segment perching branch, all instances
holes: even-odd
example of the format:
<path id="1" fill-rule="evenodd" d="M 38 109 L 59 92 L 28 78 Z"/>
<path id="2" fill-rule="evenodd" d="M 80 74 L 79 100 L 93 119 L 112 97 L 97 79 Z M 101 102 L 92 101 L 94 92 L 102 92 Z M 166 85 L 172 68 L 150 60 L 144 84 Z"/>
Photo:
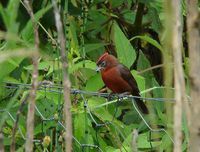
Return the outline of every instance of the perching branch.
<path id="1" fill-rule="evenodd" d="M 58 34 L 58 40 L 60 44 L 61 48 L 60 52 L 61 54 L 62 67 L 63 75 L 63 82 L 64 100 L 64 114 L 66 131 L 65 138 L 65 151 L 67 152 L 71 152 L 72 150 L 72 121 L 70 109 L 71 108 L 70 93 L 70 88 L 71 86 L 68 75 L 67 70 L 68 69 L 67 56 L 65 52 L 66 47 L 66 43 L 64 35 L 63 26 L 61 21 L 61 17 L 55 0 L 52 0 L 54 9 L 55 18 L 56 26 Z"/>
<path id="2" fill-rule="evenodd" d="M 200 147 L 200 123 L 199 119 L 200 113 L 200 96 L 199 98 L 200 92 L 200 78 L 199 80 L 200 72 L 200 17 L 198 9 L 198 0 L 187 0 L 187 34 L 188 38 L 189 58 L 190 69 L 189 73 L 191 90 L 190 92 L 192 101 L 190 113 L 191 119 L 189 123 L 190 135 L 190 151 L 192 152 L 199 151 Z"/>
<path id="3" fill-rule="evenodd" d="M 174 16 L 172 19 L 172 31 L 173 33 L 171 41 L 172 41 L 172 48 L 174 64 L 174 75 L 175 95 L 175 99 L 176 101 L 174 105 L 174 148 L 174 152 L 181 152 L 182 150 L 182 106 L 182 102 L 186 100 L 185 97 L 185 87 L 184 74 L 182 64 L 182 55 L 181 51 L 182 47 L 182 34 L 181 15 L 181 1 L 179 0 L 172 0 L 171 3 L 173 15 Z"/>
<path id="4" fill-rule="evenodd" d="M 32 86 L 29 97 L 28 101 L 29 101 L 28 107 L 27 122 L 27 129 L 26 138 L 27 136 L 25 147 L 25 151 L 28 152 L 32 152 L 33 150 L 33 145 L 34 123 L 35 105 L 36 93 L 38 86 L 38 79 L 37 81 L 38 75 L 38 55 L 36 55 L 32 57 L 33 68 L 32 79 Z M 31 6 L 30 1 L 26 0 L 24 0 L 25 6 L 26 4 L 27 12 L 29 13 L 33 26 L 34 33 L 35 47 L 35 51 L 39 52 L 39 39 L 38 28 L 37 23 L 34 17 L 33 11 Z"/>

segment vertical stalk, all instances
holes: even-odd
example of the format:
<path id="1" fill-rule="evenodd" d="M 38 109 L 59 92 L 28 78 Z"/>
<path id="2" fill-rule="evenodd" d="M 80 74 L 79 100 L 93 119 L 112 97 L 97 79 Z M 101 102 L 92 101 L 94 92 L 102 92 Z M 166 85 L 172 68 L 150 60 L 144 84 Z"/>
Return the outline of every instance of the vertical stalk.
<path id="1" fill-rule="evenodd" d="M 173 18 L 172 5 L 171 1 L 165 0 L 164 3 L 165 18 L 165 22 L 164 25 L 165 25 L 164 35 L 165 35 L 163 44 L 164 48 L 162 53 L 163 53 L 164 74 L 164 84 L 166 88 L 171 88 L 172 86 L 173 73 L 173 69 L 170 63 L 172 63 L 172 35 L 173 37 L 172 28 L 172 24 L 171 19 Z M 170 102 L 166 102 L 165 105 L 166 105 L 167 125 L 167 129 L 170 135 L 171 133 L 172 135 L 172 127 L 171 129 L 172 124 L 172 120 L 173 114 L 172 105 Z M 168 98 L 172 98 L 172 94 L 171 90 L 167 89 L 165 89 L 165 97 Z M 171 152 L 172 150 L 172 145 L 170 144 L 166 150 L 167 151 Z"/>
<path id="2" fill-rule="evenodd" d="M 182 50 L 181 52 L 182 46 L 182 33 L 181 14 L 181 1 L 179 0 L 172 1 L 172 11 L 174 15 L 174 16 L 172 19 L 172 33 L 173 31 L 172 40 L 172 45 L 174 68 L 174 78 L 175 92 L 175 96 L 174 115 L 174 152 L 181 152 L 182 150 L 182 101 L 185 101 L 185 87 L 184 74 L 182 64 Z"/>
<path id="3" fill-rule="evenodd" d="M 71 108 L 70 93 L 70 89 L 71 85 L 68 74 L 67 72 L 68 72 L 67 54 L 65 51 L 66 47 L 66 43 L 64 35 L 63 26 L 62 22 L 61 21 L 61 17 L 55 0 L 52 0 L 54 9 L 55 19 L 56 26 L 58 34 L 58 40 L 60 44 L 61 50 L 60 49 L 62 65 L 63 77 L 64 98 L 64 108 L 63 110 L 65 122 L 66 131 L 65 136 L 65 151 L 67 152 L 71 152 L 72 150 L 72 121 L 70 109 Z M 65 2 L 68 3 L 68 2 L 69 1 Z"/>
<path id="4" fill-rule="evenodd" d="M 190 151 L 192 152 L 199 151 L 200 149 L 200 123 L 199 119 L 200 113 L 200 96 L 199 98 L 200 92 L 200 78 L 199 80 L 200 72 L 200 17 L 198 9 L 198 0 L 187 0 L 187 33 L 188 39 L 189 57 L 189 61 L 190 69 L 189 73 L 191 90 L 190 89 L 191 100 L 192 100 L 190 112 L 191 119 L 188 121 L 190 121 L 189 125 L 190 135 Z"/>
<path id="5" fill-rule="evenodd" d="M 32 57 L 33 66 L 32 81 L 32 85 L 29 97 L 28 111 L 27 118 L 27 129 L 26 138 L 27 136 L 25 147 L 25 151 L 27 152 L 31 152 L 33 151 L 33 147 L 34 129 L 34 123 L 35 105 L 36 93 L 38 86 L 38 59 L 39 55 L 38 54 Z M 31 4 L 30 5 L 30 1 L 26 0 L 24 0 L 24 2 L 26 6 L 27 11 L 29 14 L 30 15 L 33 26 L 34 33 L 35 47 L 35 51 L 39 52 L 39 36 L 37 22 L 34 17 L 34 16 Z"/>

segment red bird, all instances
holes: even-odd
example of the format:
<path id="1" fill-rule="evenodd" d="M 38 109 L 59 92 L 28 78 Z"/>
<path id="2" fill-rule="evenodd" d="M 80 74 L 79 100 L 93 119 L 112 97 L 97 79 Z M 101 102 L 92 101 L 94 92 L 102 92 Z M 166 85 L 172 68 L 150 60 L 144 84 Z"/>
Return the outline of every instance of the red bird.
<path id="1" fill-rule="evenodd" d="M 136 82 L 130 71 L 127 67 L 122 64 L 120 64 L 118 60 L 114 56 L 109 54 L 106 52 L 99 58 L 97 62 L 96 62 L 98 67 L 97 68 L 96 70 L 101 72 L 102 79 L 106 86 L 114 93 L 123 93 L 128 92 L 135 96 L 140 96 L 138 87 Z M 137 98 L 136 100 L 135 98 L 136 103 L 139 108 L 144 114 L 148 114 L 148 110 L 146 106 L 142 100 Z"/>

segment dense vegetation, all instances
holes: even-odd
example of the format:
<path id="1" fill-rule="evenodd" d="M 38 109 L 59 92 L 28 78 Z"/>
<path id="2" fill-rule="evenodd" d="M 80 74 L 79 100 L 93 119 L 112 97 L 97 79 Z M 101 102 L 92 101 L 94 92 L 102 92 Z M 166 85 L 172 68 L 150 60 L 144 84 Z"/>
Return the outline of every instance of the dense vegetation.
<path id="1" fill-rule="evenodd" d="M 66 47 L 68 63 L 68 72 L 71 83 L 72 90 L 81 90 L 85 92 L 75 91 L 71 94 L 71 107 L 73 127 L 73 151 L 98 151 L 115 152 L 119 151 L 128 152 L 134 149 L 139 149 L 139 151 L 171 151 L 173 142 L 172 126 L 173 126 L 172 118 L 166 114 L 165 101 L 172 106 L 174 104 L 171 99 L 160 99 L 163 98 L 173 98 L 173 86 L 164 87 L 163 66 L 163 57 L 164 53 L 163 44 L 166 34 L 164 28 L 165 15 L 162 1 L 158 0 L 86 0 L 58 0 L 57 4 L 60 10 L 63 23 L 64 33 L 66 40 Z M 16 141 L 16 151 L 23 151 L 25 143 L 27 111 L 28 103 L 22 104 L 27 100 L 27 96 L 31 87 L 33 67 L 31 58 L 34 54 L 34 30 L 32 22 L 23 1 L 17 0 L 11 0 L 7 1 L 1 1 L 0 6 L 0 101 L 0 125 L 1 131 L 4 137 L 3 143 L 5 151 L 9 151 L 12 140 L 12 136 L 15 120 L 19 118 L 15 137 Z M 37 92 L 34 132 L 34 151 L 51 151 L 55 150 L 60 151 L 64 148 L 64 137 L 65 132 L 63 126 L 63 112 L 62 71 L 60 49 L 53 8 L 52 1 L 46 0 L 37 0 L 32 3 L 35 20 L 38 22 L 39 40 L 39 54 L 38 64 L 39 75 L 38 79 L 40 88 Z M 120 61 L 130 69 L 138 84 L 142 97 L 149 98 L 153 98 L 156 100 L 145 100 L 150 110 L 150 115 L 143 115 L 144 119 L 139 115 L 131 101 L 126 99 L 122 101 L 117 97 L 110 101 L 103 97 L 95 96 L 91 93 L 104 89 L 104 92 L 111 92 L 106 90 L 99 73 L 95 72 L 96 60 L 106 51 L 116 56 Z M 189 90 L 188 77 L 188 51 L 185 32 L 185 3 L 182 1 L 183 43 L 184 49 L 183 53 L 184 69 L 187 91 Z M 182 141 L 182 150 L 187 152 L 188 142 L 188 130 L 185 116 L 183 116 L 182 130 L 184 135 Z M 171 96 L 165 96 L 166 89 Z M 15 115 L 21 107 L 18 117 Z M 173 68 L 173 63 L 169 62 L 169 63 Z"/>

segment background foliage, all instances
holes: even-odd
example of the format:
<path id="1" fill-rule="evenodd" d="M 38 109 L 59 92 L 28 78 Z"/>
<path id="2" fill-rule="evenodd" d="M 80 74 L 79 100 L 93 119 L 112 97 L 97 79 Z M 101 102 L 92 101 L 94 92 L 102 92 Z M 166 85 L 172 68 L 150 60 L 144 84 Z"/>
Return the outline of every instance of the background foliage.
<path id="1" fill-rule="evenodd" d="M 160 0 L 150 0 L 146 1 L 142 0 L 96 0 L 92 1 L 88 0 L 69 0 L 69 4 L 64 0 L 57 1 L 62 16 L 67 44 L 68 54 L 69 73 L 72 86 L 74 88 L 86 91 L 98 91 L 104 87 L 100 74 L 95 72 L 96 62 L 98 58 L 105 50 L 118 57 L 121 62 L 131 69 L 136 80 L 143 97 L 147 97 L 160 98 L 164 97 L 165 91 L 163 84 L 162 68 L 163 40 L 165 37 L 163 22 L 165 18 L 163 10 L 163 2 Z M 171 141 L 168 135 L 164 132 L 152 132 L 150 137 L 150 130 L 144 123 L 129 101 L 112 104 L 103 105 L 108 102 L 105 98 L 86 95 L 82 96 L 77 94 L 71 96 L 72 103 L 73 131 L 74 137 L 82 144 L 87 144 L 99 146 L 105 152 L 131 151 L 132 147 L 132 142 L 133 130 L 136 128 L 139 134 L 137 140 L 137 148 L 141 151 L 165 151 L 170 149 Z M 33 68 L 30 58 L 33 52 L 34 41 L 33 26 L 29 16 L 22 1 L 18 0 L 11 0 L 7 1 L 1 1 L 0 6 L 0 104 L 1 130 L 4 136 L 4 145 L 7 152 L 11 143 L 12 128 L 14 123 L 10 116 L 2 110 L 8 111 L 15 119 L 18 108 L 28 93 L 26 86 L 21 84 L 31 84 L 31 75 Z M 39 23 L 40 52 L 39 67 L 39 81 L 42 82 L 45 80 L 53 86 L 58 86 L 62 85 L 62 77 L 60 56 L 54 17 L 52 2 L 48 0 L 37 0 L 32 3 L 35 18 Z M 45 136 L 50 136 L 50 144 L 48 147 L 49 152 L 54 150 L 61 151 L 64 147 L 62 138 L 64 131 L 62 127 L 58 125 L 58 121 L 62 122 L 62 110 L 63 98 L 62 93 L 49 92 L 47 87 L 37 91 L 36 107 L 48 121 L 42 121 L 40 113 L 36 112 L 35 121 L 34 139 L 38 139 L 34 147 L 35 151 L 43 151 L 45 147 L 42 141 Z M 152 128 L 157 128 L 172 129 L 173 124 L 169 124 L 165 109 L 163 102 L 155 101 L 151 102 L 147 101 L 147 104 L 150 109 L 150 115 L 144 117 Z M 18 126 L 21 130 L 22 134 L 26 133 L 26 126 L 27 104 L 21 113 Z M 183 52 L 185 72 L 185 79 L 188 80 L 188 60 L 187 45 L 184 34 L 184 52 Z M 188 133 L 185 117 L 183 117 L 183 125 L 182 129 L 184 133 L 183 145 L 182 150 L 187 151 Z M 25 142 L 18 129 L 16 139 L 17 151 L 22 151 Z M 95 147 L 84 148 L 74 141 L 73 146 L 74 151 L 97 151 Z M 14 85 L 8 82 L 20 84 L 20 88 L 14 89 L 9 89 L 6 87 Z M 185 5 L 183 1 L 182 6 L 183 26 L 185 22 Z M 123 109 L 129 109 L 122 118 L 120 116 L 122 113 Z M 112 123 L 100 127 L 96 124 L 103 124 L 110 121 Z M 157 65 L 161 65 L 154 69 L 150 68 Z M 168 88 L 172 93 L 174 89 Z M 188 83 L 186 88 L 189 89 Z M 83 108 L 86 103 L 87 107 Z"/>

